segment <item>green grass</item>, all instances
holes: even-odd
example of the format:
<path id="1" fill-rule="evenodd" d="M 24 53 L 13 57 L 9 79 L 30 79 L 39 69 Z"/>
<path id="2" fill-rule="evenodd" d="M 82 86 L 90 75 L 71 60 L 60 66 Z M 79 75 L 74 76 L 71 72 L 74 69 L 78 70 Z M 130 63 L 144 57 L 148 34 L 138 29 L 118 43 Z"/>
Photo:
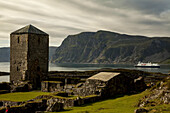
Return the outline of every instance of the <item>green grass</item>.
<path id="1" fill-rule="evenodd" d="M 164 64 L 170 64 L 170 59 L 166 59 L 166 60 L 160 63 Z"/>
<path id="2" fill-rule="evenodd" d="M 148 94 L 149 94 L 149 90 L 144 92 L 143 92 L 139 94 L 132 95 L 128 95 L 121 97 L 117 97 L 119 98 L 105 100 L 93 103 L 78 107 L 74 107 L 69 109 L 66 109 L 66 111 L 62 111 L 59 113 L 133 113 L 136 108 L 137 110 L 137 107 L 134 107 L 137 103 L 139 99 L 140 99 L 144 96 Z M 14 93 L 0 94 L 0 100 L 18 101 L 26 101 L 34 98 L 40 95 L 53 95 L 53 94 L 45 92 L 35 91 L 31 91 L 33 92 L 20 92 Z M 146 108 L 151 110 L 152 111 L 148 113 L 167 113 L 170 112 L 165 110 L 170 110 L 170 106 L 168 105 L 157 105 L 159 106 L 154 106 L 146 107 Z"/>
<path id="3" fill-rule="evenodd" d="M 59 113 L 133 113 L 136 108 L 134 106 L 137 104 L 138 100 L 148 93 L 148 92 L 144 91 L 146 92 L 141 92 L 143 93 L 127 96 L 125 96 L 113 99 L 110 99 L 98 102 L 86 105 L 79 107 L 74 107 L 65 111 Z"/>
<path id="4" fill-rule="evenodd" d="M 18 92 L 14 93 L 0 94 L 0 100 L 14 101 L 18 102 L 22 101 L 26 101 L 34 98 L 40 95 L 46 95 L 51 94 L 47 92 L 33 91 L 31 92 Z"/>

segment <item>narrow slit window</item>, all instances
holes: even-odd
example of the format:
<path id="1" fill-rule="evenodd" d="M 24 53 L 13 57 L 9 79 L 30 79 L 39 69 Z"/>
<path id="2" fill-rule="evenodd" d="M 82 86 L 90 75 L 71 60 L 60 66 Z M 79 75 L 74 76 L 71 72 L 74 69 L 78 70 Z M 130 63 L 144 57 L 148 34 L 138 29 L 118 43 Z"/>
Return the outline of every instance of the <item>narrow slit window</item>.
<path id="1" fill-rule="evenodd" d="M 18 37 L 18 44 L 20 41 L 20 37 Z"/>
<path id="2" fill-rule="evenodd" d="M 40 44 L 40 38 L 38 38 L 38 44 Z"/>
<path id="3" fill-rule="evenodd" d="M 19 71 L 18 65 L 17 67 L 17 71 Z"/>

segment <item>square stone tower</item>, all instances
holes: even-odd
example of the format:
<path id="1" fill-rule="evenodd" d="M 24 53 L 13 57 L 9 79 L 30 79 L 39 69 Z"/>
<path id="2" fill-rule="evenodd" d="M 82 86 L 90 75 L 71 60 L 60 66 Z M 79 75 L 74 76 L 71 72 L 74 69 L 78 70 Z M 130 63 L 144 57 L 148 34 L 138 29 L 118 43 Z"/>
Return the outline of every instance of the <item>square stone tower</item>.
<path id="1" fill-rule="evenodd" d="M 31 25 L 29 25 L 11 33 L 10 36 L 10 81 L 14 83 L 16 83 L 22 81 L 29 81 L 34 85 L 32 86 L 36 87 L 40 86 L 42 80 L 45 79 L 48 73 L 48 65 L 49 45 L 49 35 L 46 33 Z"/>

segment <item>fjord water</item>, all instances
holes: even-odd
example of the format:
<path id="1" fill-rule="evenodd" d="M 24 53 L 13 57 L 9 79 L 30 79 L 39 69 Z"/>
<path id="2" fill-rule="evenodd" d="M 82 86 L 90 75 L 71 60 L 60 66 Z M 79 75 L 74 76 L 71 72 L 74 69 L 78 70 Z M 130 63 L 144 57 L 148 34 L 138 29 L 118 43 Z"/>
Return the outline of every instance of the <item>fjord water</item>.
<path id="1" fill-rule="evenodd" d="M 122 69 L 133 69 L 145 71 L 150 72 L 159 72 L 167 74 L 170 70 L 170 65 L 161 65 L 161 68 L 135 68 L 134 65 L 122 64 L 56 64 L 50 63 L 49 66 L 49 71 L 83 71 L 92 70 L 104 68 Z M 0 71 L 3 72 L 9 72 L 10 70 L 10 62 L 0 62 Z M 8 82 L 9 80 L 9 76 L 0 76 L 0 82 Z"/>

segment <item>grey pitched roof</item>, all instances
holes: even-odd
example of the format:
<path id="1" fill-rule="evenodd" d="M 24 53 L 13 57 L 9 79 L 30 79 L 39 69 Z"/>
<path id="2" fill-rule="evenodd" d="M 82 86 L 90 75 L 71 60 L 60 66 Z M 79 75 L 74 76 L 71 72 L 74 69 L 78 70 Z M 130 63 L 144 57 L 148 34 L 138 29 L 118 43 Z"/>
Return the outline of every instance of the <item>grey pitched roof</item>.
<path id="1" fill-rule="evenodd" d="M 28 25 L 13 32 L 10 34 L 37 34 L 48 35 L 48 34 L 44 32 L 30 24 L 31 25 Z"/>
<path id="2" fill-rule="evenodd" d="M 121 73 L 117 73 L 105 72 L 101 72 L 87 79 L 99 80 L 104 81 L 108 81 L 112 78 L 120 74 Z"/>

